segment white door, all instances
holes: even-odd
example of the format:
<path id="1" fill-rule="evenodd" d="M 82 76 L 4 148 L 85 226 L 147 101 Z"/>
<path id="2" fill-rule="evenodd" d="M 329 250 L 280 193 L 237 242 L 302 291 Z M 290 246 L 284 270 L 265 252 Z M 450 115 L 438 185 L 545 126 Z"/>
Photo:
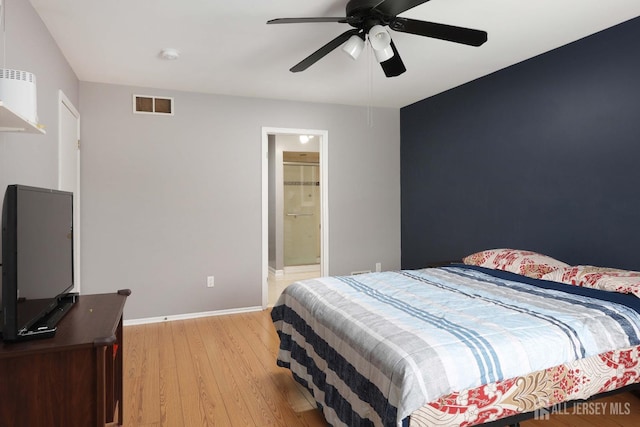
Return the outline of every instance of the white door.
<path id="1" fill-rule="evenodd" d="M 80 152 L 79 147 L 80 131 L 80 117 L 78 112 L 61 90 L 59 93 L 59 146 L 58 161 L 59 181 L 58 186 L 60 190 L 74 192 L 74 198 L 73 227 L 74 243 L 74 292 L 80 292 L 80 178 Z"/>

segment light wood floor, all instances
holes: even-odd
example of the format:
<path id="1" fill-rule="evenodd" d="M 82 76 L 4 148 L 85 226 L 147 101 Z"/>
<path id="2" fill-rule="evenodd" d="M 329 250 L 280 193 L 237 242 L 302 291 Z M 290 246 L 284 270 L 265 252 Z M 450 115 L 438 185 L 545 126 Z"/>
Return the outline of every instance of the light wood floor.
<path id="1" fill-rule="evenodd" d="M 275 361 L 278 344 L 277 336 L 271 323 L 269 311 L 124 327 L 124 427 L 198 427 L 202 426 L 247 427 L 279 426 L 284 427 L 327 427 L 326 423 L 309 396 L 295 382 L 287 370 L 277 367 Z M 616 402 L 629 402 L 632 416 L 604 416 L 552 415 L 550 420 L 523 422 L 521 427 L 614 427 L 640 426 L 640 398 L 628 393 L 611 399 Z"/>
<path id="2" fill-rule="evenodd" d="M 223 316 L 124 327 L 124 422 L 125 427 L 144 426 L 192 427 L 209 426 L 275 426 L 290 427 L 295 426 L 326 427 L 325 419 L 286 370 L 275 365 L 278 342 L 268 311 L 254 313 Z"/>

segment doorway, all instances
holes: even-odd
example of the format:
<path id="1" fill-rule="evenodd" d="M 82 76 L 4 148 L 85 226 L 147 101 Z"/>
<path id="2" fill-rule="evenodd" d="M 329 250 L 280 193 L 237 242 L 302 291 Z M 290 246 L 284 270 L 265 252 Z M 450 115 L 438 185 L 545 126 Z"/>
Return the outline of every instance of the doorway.
<path id="1" fill-rule="evenodd" d="M 295 279 L 324 276 L 328 275 L 328 166 L 327 162 L 328 132 L 321 130 L 275 128 L 262 128 L 263 157 L 262 166 L 262 242 L 263 257 L 262 262 L 263 279 L 262 288 L 262 304 L 265 308 L 273 303 L 282 288 Z"/>

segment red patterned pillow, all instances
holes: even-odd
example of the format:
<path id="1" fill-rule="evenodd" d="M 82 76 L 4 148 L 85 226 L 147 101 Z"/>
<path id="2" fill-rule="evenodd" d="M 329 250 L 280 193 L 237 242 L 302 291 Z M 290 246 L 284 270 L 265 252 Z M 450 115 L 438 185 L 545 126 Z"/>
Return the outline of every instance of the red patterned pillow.
<path id="1" fill-rule="evenodd" d="M 463 263 L 470 265 L 475 265 L 488 268 L 504 270 L 534 278 L 540 278 L 544 275 L 553 271 L 567 267 L 569 267 L 569 265 L 554 258 L 531 251 L 502 248 L 482 251 L 475 253 L 463 258 Z"/>
<path id="2" fill-rule="evenodd" d="M 621 293 L 632 293 L 640 298 L 640 272 L 584 265 L 585 266 L 575 266 L 553 271 L 543 276 L 543 280 L 549 280 L 574 285 Z"/>

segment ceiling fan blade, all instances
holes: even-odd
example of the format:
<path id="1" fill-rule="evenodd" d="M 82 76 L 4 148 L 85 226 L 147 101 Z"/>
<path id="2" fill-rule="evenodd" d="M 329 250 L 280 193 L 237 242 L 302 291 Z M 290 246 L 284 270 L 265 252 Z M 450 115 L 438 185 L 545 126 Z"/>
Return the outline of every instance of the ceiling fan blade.
<path id="1" fill-rule="evenodd" d="M 392 40 L 390 45 L 394 53 L 393 57 L 392 57 L 386 61 L 380 63 L 381 66 L 387 78 L 388 77 L 393 77 L 398 76 L 406 71 L 406 67 L 405 67 L 397 49 L 396 49 L 395 45 Z"/>
<path id="2" fill-rule="evenodd" d="M 348 23 L 348 17 L 312 17 L 310 18 L 280 18 L 274 19 L 267 21 L 267 24 L 276 24 L 299 23 L 321 23 L 325 22 Z"/>
<path id="3" fill-rule="evenodd" d="M 332 40 L 313 53 L 290 69 L 291 72 L 298 72 L 303 71 L 325 56 L 330 52 L 345 42 L 353 35 L 359 34 L 360 30 L 354 28 L 343 33 Z"/>
<path id="4" fill-rule="evenodd" d="M 398 17 L 389 23 L 389 27 L 396 31 L 429 37 L 459 43 L 474 46 L 479 46 L 483 44 L 487 41 L 487 33 L 484 31 L 441 24 Z"/>
<path id="5" fill-rule="evenodd" d="M 390 16 L 395 16 L 399 14 L 412 8 L 427 2 L 428 0 L 384 0 L 377 2 L 379 3 L 371 8 L 385 15 Z"/>

